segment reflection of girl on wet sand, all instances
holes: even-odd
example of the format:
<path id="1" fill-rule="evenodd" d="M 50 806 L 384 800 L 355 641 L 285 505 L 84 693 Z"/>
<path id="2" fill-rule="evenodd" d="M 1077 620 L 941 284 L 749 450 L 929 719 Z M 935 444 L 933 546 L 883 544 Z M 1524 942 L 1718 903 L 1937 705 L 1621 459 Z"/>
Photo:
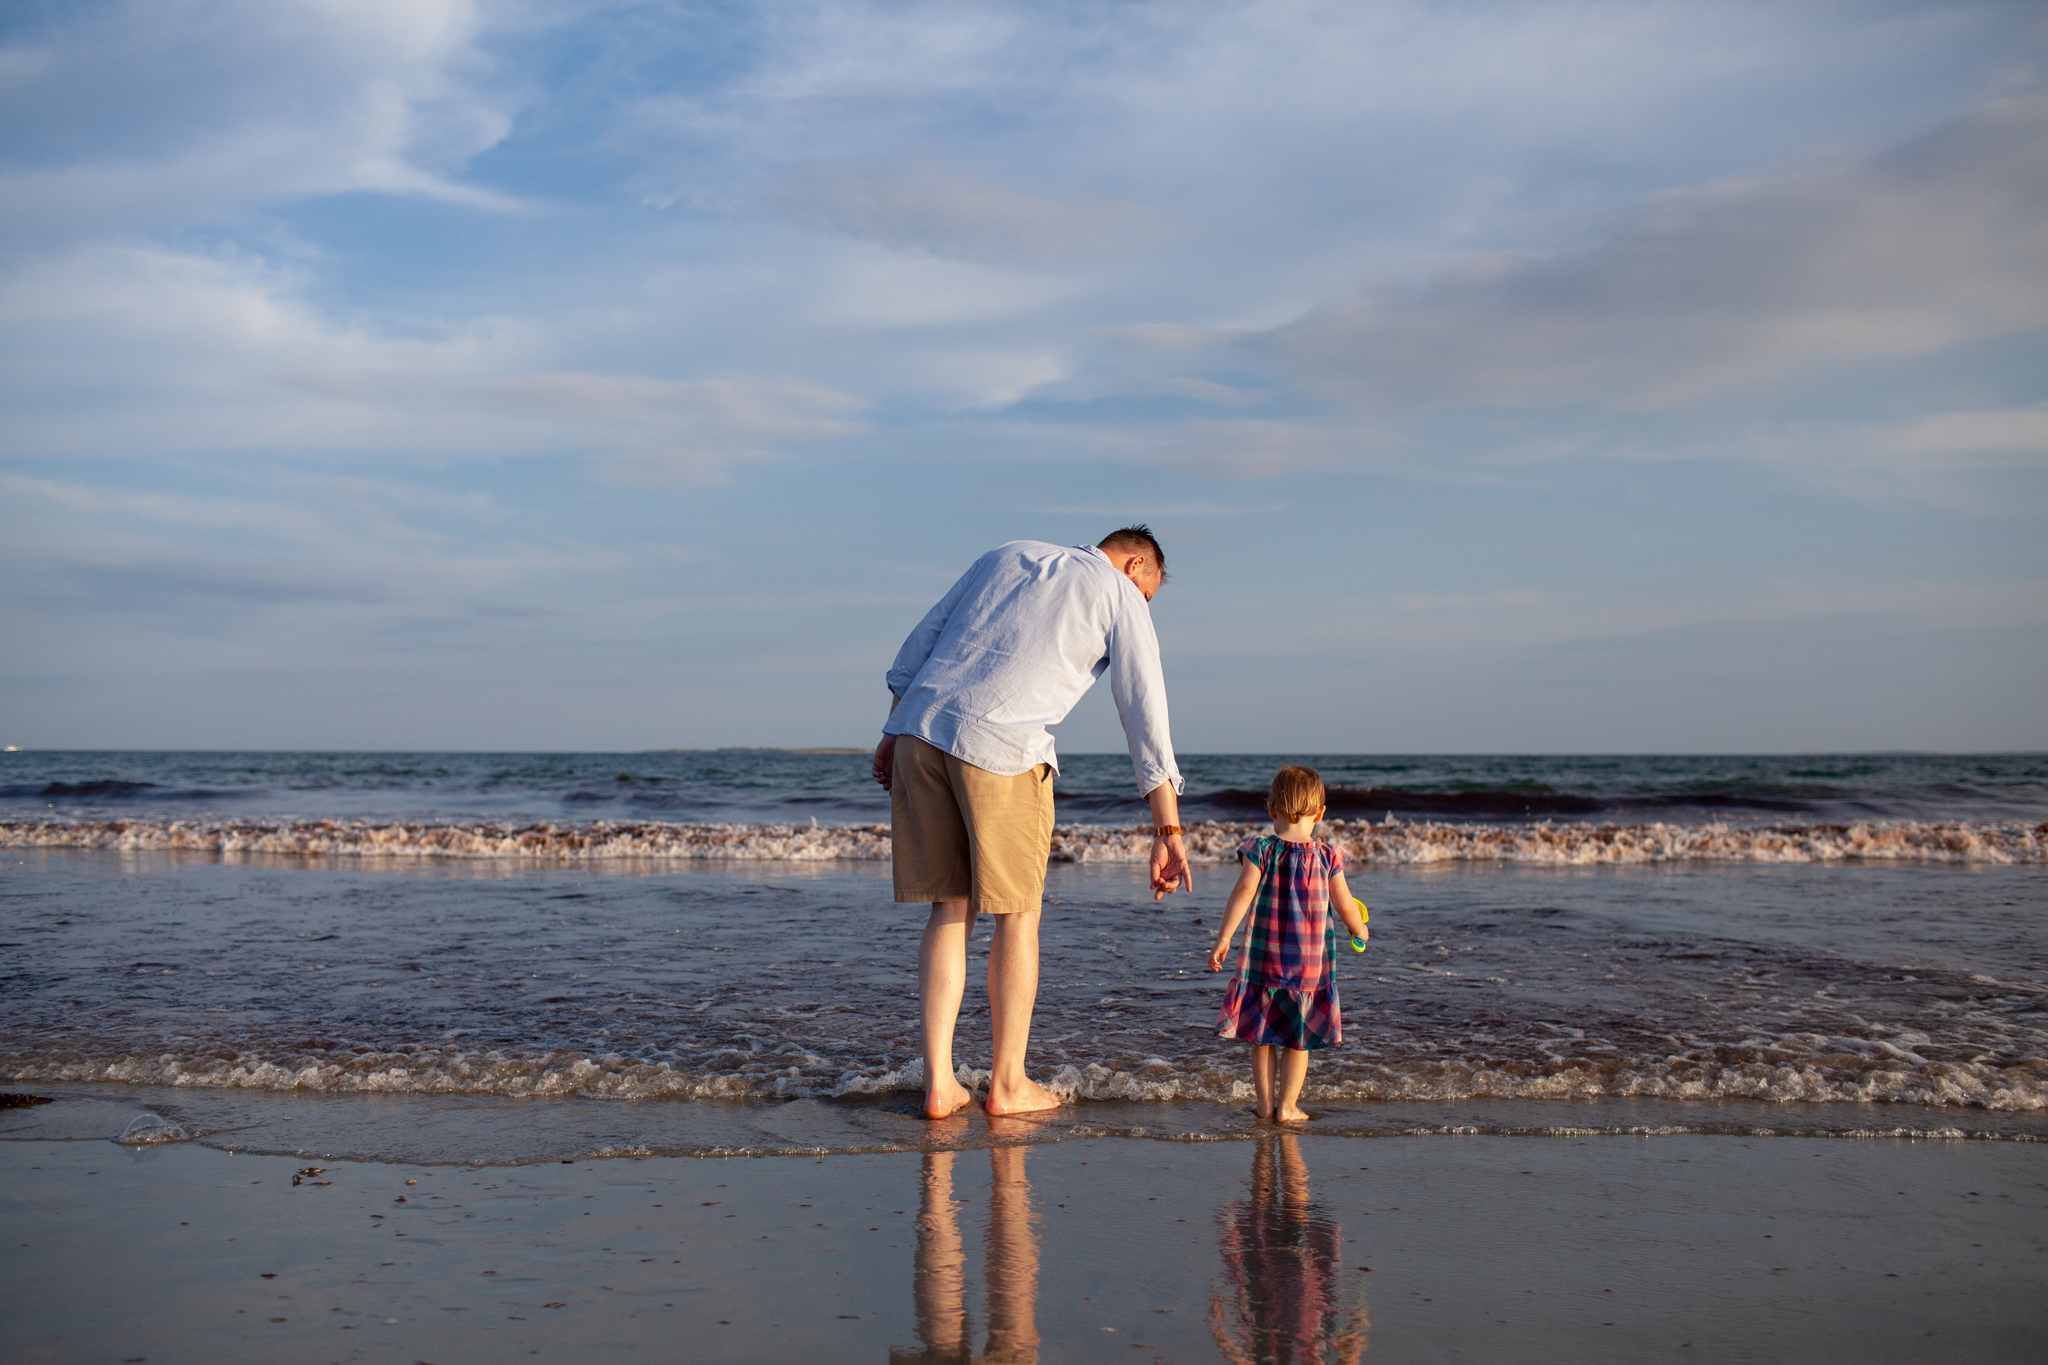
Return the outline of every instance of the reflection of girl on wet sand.
<path id="1" fill-rule="evenodd" d="M 1369 1324 L 1360 1292 L 1347 1293 L 1342 1283 L 1341 1226 L 1311 1201 L 1309 1175 L 1295 1134 L 1283 1132 L 1264 1135 L 1257 1144 L 1248 1199 L 1223 1212 L 1221 1243 L 1224 1271 L 1221 1287 L 1212 1298 L 1209 1321 L 1221 1355 L 1233 1365 L 1295 1365 L 1331 1361 L 1354 1365 L 1367 1349 Z"/>
<path id="2" fill-rule="evenodd" d="M 988 1336 L 982 1355 L 973 1354 L 965 1282 L 966 1258 L 953 1191 L 954 1151 L 929 1152 L 925 1155 L 914 1281 L 914 1304 L 921 1351 L 891 1350 L 890 1365 L 1031 1365 L 1038 1360 L 1039 1337 L 1035 1314 L 1039 1267 L 1037 1234 L 1033 1228 L 1029 1186 L 1025 1173 L 1026 1147 L 1014 1146 L 990 1149 L 991 1185 L 984 1262 L 987 1294 Z"/>

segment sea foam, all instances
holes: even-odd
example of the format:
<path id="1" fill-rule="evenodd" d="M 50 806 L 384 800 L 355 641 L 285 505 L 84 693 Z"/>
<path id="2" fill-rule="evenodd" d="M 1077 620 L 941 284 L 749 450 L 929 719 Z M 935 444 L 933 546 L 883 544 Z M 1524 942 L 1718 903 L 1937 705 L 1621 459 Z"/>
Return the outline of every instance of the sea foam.
<path id="1" fill-rule="evenodd" d="M 63 848 L 320 858 L 477 859 L 576 863 L 611 860 L 880 861 L 891 855 L 890 829 L 883 825 L 696 824 L 655 822 L 532 823 L 384 823 L 353 821 L 110 821 L 17 819 L 0 822 L 0 848 Z M 1481 861 L 1557 866 L 1631 865 L 1688 861 L 1795 864 L 1855 861 L 1926 861 L 1962 864 L 2032 864 L 2048 862 L 2048 825 L 1902 822 L 1768 825 L 1401 822 L 1331 821 L 1318 831 L 1356 862 L 1386 866 Z M 1136 863 L 1150 856 L 1147 827 L 1065 825 L 1052 835 L 1052 860 L 1073 863 Z M 1185 836 L 1191 857 L 1205 861 L 1226 861 L 1244 839 L 1267 831 L 1264 824 L 1216 821 L 1190 825 Z"/>
<path id="2" fill-rule="evenodd" d="M 808 1048 L 786 1045 L 756 1051 L 649 1049 L 632 1055 L 563 1049 L 467 1051 L 452 1047 L 368 1050 L 350 1056 L 215 1047 L 141 1054 L 82 1056 L 72 1050 L 0 1054 L 0 1076 L 16 1082 L 90 1082 L 186 1088 L 353 1094 L 475 1095 L 633 1100 L 756 1100 L 871 1097 L 922 1089 L 921 1063 L 852 1066 Z M 1810 1033 L 1786 1033 L 1734 1043 L 1697 1044 L 1664 1054 L 1559 1057 L 1539 1062 L 1473 1056 L 1386 1064 L 1337 1054 L 1312 1072 L 1306 1096 L 1327 1100 L 1400 1101 L 1483 1099 L 1587 1100 L 1605 1097 L 1779 1103 L 1863 1103 L 2036 1115 L 2048 1109 L 2048 1066 L 2040 1062 L 1931 1061 L 1860 1038 Z M 1151 1058 L 1135 1066 L 1111 1067 L 1094 1061 L 1059 1065 L 1047 1079 L 1053 1092 L 1068 1100 L 1244 1102 L 1251 1094 L 1245 1068 L 1195 1057 Z M 986 1086 L 989 1072 L 962 1066 L 958 1077 L 968 1086 Z"/>

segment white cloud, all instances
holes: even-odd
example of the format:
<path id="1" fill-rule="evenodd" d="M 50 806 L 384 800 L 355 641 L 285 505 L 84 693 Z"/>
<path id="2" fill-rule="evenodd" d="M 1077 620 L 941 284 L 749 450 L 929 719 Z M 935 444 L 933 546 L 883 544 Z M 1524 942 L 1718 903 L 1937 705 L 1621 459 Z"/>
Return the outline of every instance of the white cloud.
<path id="1" fill-rule="evenodd" d="M 1369 442 L 1365 437 L 1315 424 L 1283 420 L 1188 420 L 1160 437 L 1152 455 L 1153 463 L 1192 472 L 1237 477 L 1266 477 L 1299 470 L 1331 467 Z"/>
<path id="2" fill-rule="evenodd" d="M 2048 97 L 2008 100 L 1962 118 L 1880 160 L 1853 169 L 1710 186 L 1656 197 L 1598 246 L 1558 255 L 1494 255 L 1408 291 L 1379 291 L 1335 304 L 1271 335 L 1270 342 L 1310 383 L 1345 401 L 1372 408 L 1597 401 L 1624 407 L 1667 406 L 1791 376 L 1824 363 L 1918 356 L 1981 339 L 2048 327 Z"/>
<path id="3" fill-rule="evenodd" d="M 1851 584 L 1770 578 L 1732 590 L 1727 585 L 1702 583 L 1691 593 L 1645 590 L 1623 581 L 1600 593 L 1546 588 L 1501 588 L 1478 592 L 1325 592 L 1307 613 L 1315 622 L 1311 652 L 1367 656 L 1386 650 L 1429 653 L 1539 649 L 1708 631 L 1716 628 L 1858 620 L 1920 630 L 2021 629 L 2048 625 L 2048 586 L 2039 577 L 1990 582 L 1947 582 L 1906 575 L 1889 581 Z M 1273 635 L 1246 637 L 1225 613 L 1175 625 L 1175 649 L 1194 656 L 1252 657 L 1271 652 Z"/>
<path id="4" fill-rule="evenodd" d="M 1271 395 L 1265 390 L 1224 384 L 1212 381 L 1183 376 L 1175 376 L 1165 380 L 1162 387 L 1168 391 L 1209 405 L 1235 408 L 1253 406 L 1265 401 Z"/>
<path id="5" fill-rule="evenodd" d="M 2048 473 L 2048 403 L 2016 408 L 1939 413 L 1890 423 L 1755 423 L 1739 433 L 1711 442 L 1671 443 L 1661 449 L 1629 451 L 1638 458 L 1736 458 L 1780 468 L 1856 501 L 1947 507 L 1989 517 L 2038 516 L 2046 512 L 2038 479 L 2029 481 L 2022 493 L 2008 476 L 2016 472 Z"/>
<path id="6" fill-rule="evenodd" d="M 911 357 L 917 382 L 942 395 L 944 401 L 961 408 L 995 410 L 1012 406 L 1034 391 L 1065 378 L 1070 369 L 1063 353 L 1052 349 L 1003 349 L 984 347 L 965 347 Z"/>
<path id="7" fill-rule="evenodd" d="M 535 328 L 509 319 L 423 320 L 410 329 L 330 318 L 303 297 L 304 281 L 259 259 L 237 254 L 203 257 L 144 247 L 87 250 L 26 268 L 0 286 L 0 340 L 25 360 L 5 380 L 9 414 L 0 425 L 7 451 L 17 456 L 368 453 L 400 452 L 444 456 L 572 453 L 599 456 L 610 478 L 715 478 L 734 460 L 759 458 L 777 441 L 850 433 L 862 401 L 818 385 L 773 376 L 731 375 L 685 381 L 556 370 Z"/>
<path id="8" fill-rule="evenodd" d="M 0 120 L 11 128 L 8 167 L 0 175 L 0 220 L 16 233 L 51 236 L 198 221 L 306 196 L 361 191 L 430 198 L 488 211 L 515 207 L 511 198 L 455 178 L 468 160 L 505 137 L 521 96 L 499 87 L 478 43 L 489 23 L 479 0 L 135 0 L 76 15 L 10 53 L 0 91 Z"/>
<path id="9" fill-rule="evenodd" d="M 571 553 L 519 543 L 499 526 L 508 514 L 487 493 L 447 493 L 388 478 L 374 481 L 317 473 L 272 473 L 237 492 L 131 492 L 49 478 L 0 474 L 0 492 L 7 506 L 7 547 L 23 592 L 59 605 L 72 596 L 118 613 L 176 618 L 200 613 L 218 627 L 221 612 L 264 611 L 301 602 L 352 604 L 377 618 L 446 613 L 458 605 L 511 597 L 538 578 L 614 568 L 619 558 L 593 546 Z M 492 532 L 488 546 L 449 530 Z"/>
<path id="10" fill-rule="evenodd" d="M 1269 516 L 1289 510 L 1291 504 L 1283 502 L 1247 503 L 1200 502 L 1146 503 L 1141 512 L 1131 505 L 1094 504 L 1048 506 L 1032 510 L 1048 514 L 1095 517 L 1125 523 L 1144 517 L 1157 521 L 1189 519 L 1231 518 L 1253 516 Z"/>
<path id="11" fill-rule="evenodd" d="M 1162 213 L 1139 204 L 1070 202 L 1031 194 L 982 179 L 929 166 L 883 166 L 813 165 L 786 173 L 766 196 L 767 204 L 787 220 L 904 250 L 973 261 L 1026 262 L 1127 255 L 1164 239 L 1169 229 Z"/>
<path id="12" fill-rule="evenodd" d="M 809 311 L 818 320 L 839 327 L 924 328 L 991 321 L 1038 313 L 1075 292 L 1070 284 L 971 262 L 902 255 L 865 245 L 850 247 L 833 262 Z"/>
<path id="13" fill-rule="evenodd" d="M 1133 323 L 1107 325 L 1096 329 L 1096 334 L 1107 340 L 1124 342 L 1151 351 L 1173 355 L 1193 355 L 1214 349 L 1240 337 L 1240 332 L 1225 328 L 1178 323 Z"/>
<path id="14" fill-rule="evenodd" d="M 1892 444 L 1901 451 L 1914 454 L 1959 455 L 2008 454 L 2048 461 L 2048 402 L 2027 407 L 1998 410 L 1953 412 L 1927 417 L 1893 434 Z"/>
<path id="15" fill-rule="evenodd" d="M 54 59 L 48 50 L 22 46 L 0 47 L 0 91 L 8 91 L 38 77 L 48 70 Z"/>

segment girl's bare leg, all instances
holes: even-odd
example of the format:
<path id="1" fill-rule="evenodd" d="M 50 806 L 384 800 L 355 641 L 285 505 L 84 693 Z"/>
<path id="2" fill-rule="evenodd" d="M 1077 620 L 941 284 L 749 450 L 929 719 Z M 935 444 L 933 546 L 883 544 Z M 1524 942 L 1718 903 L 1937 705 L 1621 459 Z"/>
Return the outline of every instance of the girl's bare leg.
<path id="1" fill-rule="evenodd" d="M 920 997 L 926 1084 L 924 1113 L 927 1118 L 943 1118 L 971 1103 L 972 1094 L 957 1082 L 953 1063 L 953 1037 L 964 994 L 968 937 L 974 916 L 968 900 L 934 902 L 923 936 L 920 953 Z"/>
<path id="2" fill-rule="evenodd" d="M 1312 1117 L 1299 1108 L 1298 1100 L 1305 1081 L 1309 1058 L 1307 1050 L 1287 1050 L 1282 1053 L 1278 1062 L 1278 1093 L 1275 1117 L 1280 1123 L 1307 1122 Z"/>
<path id="3" fill-rule="evenodd" d="M 1275 1135 L 1279 1171 L 1278 1188 L 1283 1206 L 1289 1214 L 1297 1218 L 1308 1216 L 1312 1210 L 1310 1175 L 1301 1150 L 1298 1134 L 1283 1129 Z"/>
<path id="4" fill-rule="evenodd" d="M 1270 1121 L 1274 1114 L 1274 1065 L 1276 1048 L 1270 1045 L 1254 1045 L 1252 1049 L 1252 1067 L 1256 1098 L 1256 1114 L 1261 1121 Z"/>
<path id="5" fill-rule="evenodd" d="M 1025 1063 L 1039 974 L 1039 909 L 995 916 L 988 968 L 988 980 L 994 1053 L 991 1081 L 984 1109 L 994 1117 L 1058 1108 L 1060 1100 L 1026 1075 Z"/>

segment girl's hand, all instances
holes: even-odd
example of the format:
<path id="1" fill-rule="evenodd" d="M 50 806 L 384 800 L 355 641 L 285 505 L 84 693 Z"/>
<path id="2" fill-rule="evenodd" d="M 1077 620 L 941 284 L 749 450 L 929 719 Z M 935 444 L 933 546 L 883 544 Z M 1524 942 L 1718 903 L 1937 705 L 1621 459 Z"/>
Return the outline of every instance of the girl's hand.
<path id="1" fill-rule="evenodd" d="M 1331 879 L 1330 890 L 1331 900 L 1330 909 L 1345 926 L 1347 934 L 1356 939 L 1369 941 L 1370 933 L 1364 918 L 1360 913 L 1361 902 L 1354 898 L 1342 873 L 1338 872 Z"/>
<path id="2" fill-rule="evenodd" d="M 1256 864 L 1245 863 L 1241 868 L 1238 880 L 1227 898 L 1223 919 L 1210 955 L 1210 968 L 1212 972 L 1221 970 L 1233 940 L 1250 907 L 1260 880 L 1260 870 Z"/>

